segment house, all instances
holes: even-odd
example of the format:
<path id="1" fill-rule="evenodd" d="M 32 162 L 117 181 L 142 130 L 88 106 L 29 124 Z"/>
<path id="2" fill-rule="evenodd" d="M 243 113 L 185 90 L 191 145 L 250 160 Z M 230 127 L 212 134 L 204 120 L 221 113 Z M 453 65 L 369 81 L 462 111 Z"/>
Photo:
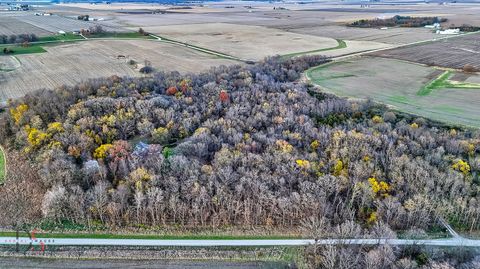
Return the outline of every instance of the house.
<path id="1" fill-rule="evenodd" d="M 440 29 L 441 27 L 439 23 L 435 23 L 432 25 L 425 25 L 425 28 L 432 29 Z"/>

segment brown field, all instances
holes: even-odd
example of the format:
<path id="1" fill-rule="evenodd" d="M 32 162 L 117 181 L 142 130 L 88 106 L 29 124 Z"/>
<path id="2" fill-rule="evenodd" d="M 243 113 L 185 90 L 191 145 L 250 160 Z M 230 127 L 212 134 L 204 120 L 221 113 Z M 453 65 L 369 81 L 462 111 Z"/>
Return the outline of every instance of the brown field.
<path id="1" fill-rule="evenodd" d="M 20 17 L 1 16 L 4 13 L 0 13 L 0 35 L 25 34 L 23 33 L 34 34 L 41 36 L 52 34 L 50 32 L 36 26 L 22 21 Z"/>
<path id="2" fill-rule="evenodd" d="M 291 30 L 295 32 L 316 35 L 327 36 L 339 39 L 355 40 L 360 41 L 370 41 L 391 44 L 405 44 L 419 41 L 428 40 L 439 37 L 429 29 L 421 28 L 390 28 L 386 30 L 371 28 L 357 28 L 338 25 L 327 25 L 323 27 L 308 27 Z"/>
<path id="3" fill-rule="evenodd" d="M 125 76 L 138 76 L 142 75 L 135 68 L 126 62 L 133 59 L 141 65 L 147 59 L 156 70 L 163 71 L 197 72 L 205 70 L 213 66 L 234 64 L 238 62 L 221 59 L 192 50 L 155 41 L 135 40 L 113 41 L 92 41 L 66 44 L 53 47 L 45 47 L 48 53 L 16 56 L 22 65 L 15 70 L 8 72 L 0 72 L 0 101 L 5 101 L 6 99 L 19 97 L 29 92 L 42 88 L 53 88 L 64 84 L 69 85 L 88 79 L 114 75 Z M 0 56 L 0 62 L 8 62 L 12 65 L 10 57 Z M 122 59 L 117 59 L 118 55 L 123 55 Z"/>
<path id="4" fill-rule="evenodd" d="M 244 59 L 253 60 L 259 60 L 267 56 L 278 54 L 282 55 L 290 53 L 335 47 L 337 43 L 335 39 L 298 34 L 257 26 L 251 26 L 221 23 L 214 23 L 212 24 L 201 24 L 160 26 L 154 27 L 145 27 L 145 30 L 162 36 L 224 53 Z"/>
<path id="5" fill-rule="evenodd" d="M 404 47 L 395 49 L 377 52 L 373 53 L 372 55 L 389 58 L 405 60 L 430 65 L 461 69 L 464 65 L 469 64 L 480 68 L 480 34 L 472 34 L 463 36 L 450 38 L 420 45 Z"/>
<path id="6" fill-rule="evenodd" d="M 386 48 L 391 47 L 391 45 L 383 43 L 376 42 L 370 41 L 361 41 L 349 40 L 345 40 L 347 47 L 345 48 L 329 50 L 315 53 L 314 54 L 322 55 L 332 57 L 346 55 L 359 52 L 363 52 L 373 50 Z"/>

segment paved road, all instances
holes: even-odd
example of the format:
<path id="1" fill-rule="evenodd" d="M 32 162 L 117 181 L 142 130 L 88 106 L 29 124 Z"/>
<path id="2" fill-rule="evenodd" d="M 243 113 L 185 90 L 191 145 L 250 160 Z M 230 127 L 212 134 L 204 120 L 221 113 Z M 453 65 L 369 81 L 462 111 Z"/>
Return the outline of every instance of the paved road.
<path id="1" fill-rule="evenodd" d="M 415 240 L 405 239 L 321 239 L 316 241 L 313 239 L 297 239 L 275 240 L 164 240 L 142 239 L 96 239 L 42 238 L 38 238 L 33 241 L 26 237 L 22 237 L 18 239 L 20 245 L 28 245 L 31 243 L 34 245 L 60 245 L 83 246 L 192 246 L 202 247 L 223 246 L 299 246 L 315 244 L 324 245 L 374 245 L 385 244 L 402 246 L 403 245 L 423 245 L 427 246 L 466 247 L 480 247 L 480 240 L 472 240 L 459 237 L 458 238 L 438 239 Z M 18 240 L 14 237 L 0 237 L 0 245 L 15 245 Z"/>

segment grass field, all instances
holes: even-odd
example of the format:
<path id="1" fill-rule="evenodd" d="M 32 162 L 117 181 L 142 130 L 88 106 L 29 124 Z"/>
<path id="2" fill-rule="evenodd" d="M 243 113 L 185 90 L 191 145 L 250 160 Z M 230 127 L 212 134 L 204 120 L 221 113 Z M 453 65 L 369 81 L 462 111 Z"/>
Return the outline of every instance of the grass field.
<path id="1" fill-rule="evenodd" d="M 1 147 L 0 148 L 0 185 L 2 185 L 3 184 L 5 180 L 6 170 L 6 164 L 5 155 Z"/>
<path id="2" fill-rule="evenodd" d="M 313 83 L 318 85 L 325 90 L 342 96 L 365 99 L 370 98 L 376 101 L 392 106 L 401 111 L 448 123 L 473 127 L 480 127 L 480 107 L 476 104 L 480 103 L 480 90 L 475 90 L 480 84 L 473 82 L 455 81 L 450 79 L 454 73 L 453 71 L 441 72 L 434 68 L 392 59 L 364 57 L 348 61 L 336 62 L 311 69 L 307 72 L 307 76 Z M 479 76 L 472 74 L 469 79 L 473 81 Z"/>
<path id="3" fill-rule="evenodd" d="M 307 51 L 303 52 L 299 52 L 287 54 L 282 56 L 283 57 L 287 58 L 288 57 L 294 57 L 309 54 L 327 51 L 331 50 L 342 49 L 347 47 L 347 43 L 343 40 L 339 39 L 337 39 L 338 45 L 334 47 L 320 49 Z"/>
<path id="4" fill-rule="evenodd" d="M 17 46 L 7 46 L 1 47 L 3 51 L 3 48 L 7 48 L 13 51 L 13 52 L 6 54 L 9 55 L 18 55 L 27 54 L 42 53 L 47 51 L 42 47 L 38 45 L 31 45 L 27 47 Z"/>

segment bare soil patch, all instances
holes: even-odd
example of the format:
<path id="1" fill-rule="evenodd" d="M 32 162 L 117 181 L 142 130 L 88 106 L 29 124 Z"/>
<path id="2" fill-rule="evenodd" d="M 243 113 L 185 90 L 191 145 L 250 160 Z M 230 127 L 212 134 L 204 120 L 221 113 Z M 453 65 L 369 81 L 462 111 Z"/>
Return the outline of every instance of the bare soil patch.
<path id="1" fill-rule="evenodd" d="M 173 25 L 168 26 L 146 27 L 147 31 L 179 41 L 184 42 L 224 53 L 244 59 L 257 60 L 264 58 L 264 57 L 278 54 L 282 55 L 292 53 L 334 47 L 338 45 L 336 39 L 287 32 L 285 31 L 257 26 L 251 26 L 234 24 L 218 23 L 209 23 L 207 24 Z"/>
<path id="2" fill-rule="evenodd" d="M 480 69 L 480 34 L 471 34 L 469 35 L 461 36 L 437 41 L 419 45 L 405 47 L 372 53 L 372 55 L 389 58 L 399 59 L 431 65 L 453 68 L 461 69 L 468 64 Z"/>

